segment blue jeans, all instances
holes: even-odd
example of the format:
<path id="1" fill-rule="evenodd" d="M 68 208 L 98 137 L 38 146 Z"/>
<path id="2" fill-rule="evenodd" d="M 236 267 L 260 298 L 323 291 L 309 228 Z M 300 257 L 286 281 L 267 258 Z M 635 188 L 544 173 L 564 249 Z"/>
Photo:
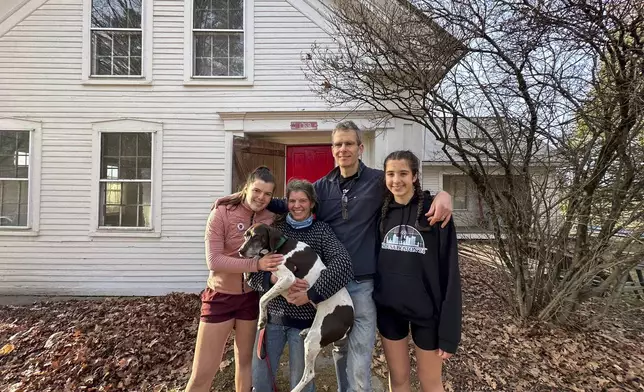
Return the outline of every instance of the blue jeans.
<path id="1" fill-rule="evenodd" d="M 292 390 L 298 384 L 302 377 L 305 365 L 304 360 L 304 338 L 300 336 L 301 329 L 287 327 L 275 324 L 267 323 L 264 336 L 266 348 L 266 359 L 263 360 L 259 359 L 256 354 L 259 334 L 257 335 L 254 347 L 252 366 L 252 381 L 255 392 L 273 392 L 273 380 L 276 380 L 277 372 L 282 354 L 286 343 L 288 343 L 289 349 L 289 372 L 290 386 Z M 305 387 L 304 392 L 315 392 L 314 381 L 312 381 Z M 270 365 L 270 373 L 266 362 L 268 358 Z"/>
<path id="2" fill-rule="evenodd" d="M 352 281 L 346 286 L 353 302 L 355 314 L 355 320 L 353 328 L 347 338 L 334 344 L 333 354 L 335 365 L 339 392 L 372 392 L 371 379 L 371 366 L 376 334 L 376 307 L 372 296 L 374 288 L 374 280 L 365 280 L 361 281 Z"/>

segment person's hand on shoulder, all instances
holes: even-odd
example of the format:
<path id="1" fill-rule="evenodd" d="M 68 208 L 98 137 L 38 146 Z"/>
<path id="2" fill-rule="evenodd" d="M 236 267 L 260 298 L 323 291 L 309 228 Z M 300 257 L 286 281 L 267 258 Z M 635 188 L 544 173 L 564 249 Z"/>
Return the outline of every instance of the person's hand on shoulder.
<path id="1" fill-rule="evenodd" d="M 429 210 L 425 215 L 428 219 L 429 224 L 433 225 L 438 222 L 443 222 L 442 227 L 446 227 L 452 217 L 453 206 L 452 199 L 451 195 L 444 191 L 442 191 L 435 195 L 432 203 Z"/>
<path id="2" fill-rule="evenodd" d="M 241 192 L 236 192 L 238 193 L 233 193 L 233 194 L 218 198 L 215 202 L 213 208 L 214 209 L 218 208 L 219 205 L 223 202 L 227 202 L 234 198 L 235 197 L 241 194 Z"/>

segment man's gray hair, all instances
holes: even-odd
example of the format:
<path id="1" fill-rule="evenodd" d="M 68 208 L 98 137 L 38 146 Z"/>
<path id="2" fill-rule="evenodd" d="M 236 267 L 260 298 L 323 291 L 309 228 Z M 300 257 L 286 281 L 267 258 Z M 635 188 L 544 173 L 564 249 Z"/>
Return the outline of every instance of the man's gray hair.
<path id="1" fill-rule="evenodd" d="M 337 124 L 332 133 L 332 137 L 334 136 L 337 131 L 351 131 L 355 132 L 358 144 L 359 145 L 363 144 L 362 143 L 362 132 L 358 126 L 354 122 L 350 120 L 346 120 L 341 122 Z"/>

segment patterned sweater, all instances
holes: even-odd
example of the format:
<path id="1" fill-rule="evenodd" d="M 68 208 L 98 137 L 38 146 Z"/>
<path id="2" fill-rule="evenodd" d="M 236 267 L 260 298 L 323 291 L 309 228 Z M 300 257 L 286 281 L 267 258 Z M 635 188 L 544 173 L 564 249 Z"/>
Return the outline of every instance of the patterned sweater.
<path id="1" fill-rule="evenodd" d="M 328 224 L 316 220 L 311 226 L 300 229 L 294 229 L 284 221 L 273 224 L 287 237 L 304 242 L 316 251 L 327 268 L 323 271 L 313 286 L 307 292 L 309 299 L 316 304 L 329 298 L 346 285 L 353 279 L 353 269 L 350 257 L 347 251 L 337 238 Z M 268 302 L 268 322 L 289 327 L 302 329 L 311 327 L 316 312 L 315 307 L 309 303 L 302 306 L 298 306 L 288 303 L 286 299 L 281 295 Z M 272 285 L 270 281 L 270 273 L 262 271 L 250 274 L 248 285 L 263 294 L 269 290 Z"/>

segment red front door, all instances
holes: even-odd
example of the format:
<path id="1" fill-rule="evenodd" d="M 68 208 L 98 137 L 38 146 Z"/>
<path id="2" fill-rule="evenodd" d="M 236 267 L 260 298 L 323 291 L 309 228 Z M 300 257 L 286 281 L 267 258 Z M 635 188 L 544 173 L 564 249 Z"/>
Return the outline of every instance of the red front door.
<path id="1" fill-rule="evenodd" d="M 325 175 L 334 168 L 334 160 L 332 154 L 330 145 L 309 145 L 307 146 L 287 146 L 286 171 L 286 176 L 287 182 L 294 178 L 301 179 L 305 179 L 311 182 L 314 182 Z"/>

